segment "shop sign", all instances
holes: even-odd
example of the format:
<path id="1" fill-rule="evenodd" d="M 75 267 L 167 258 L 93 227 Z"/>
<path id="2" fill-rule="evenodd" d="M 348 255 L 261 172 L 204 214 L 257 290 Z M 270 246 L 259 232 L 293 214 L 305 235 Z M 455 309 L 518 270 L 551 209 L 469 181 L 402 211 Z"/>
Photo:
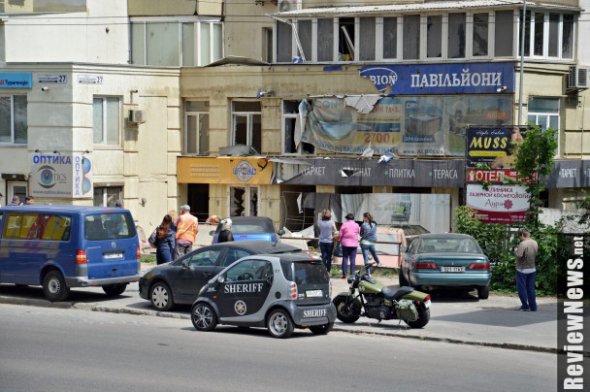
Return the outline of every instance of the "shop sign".
<path id="1" fill-rule="evenodd" d="M 508 127 L 469 127 L 467 130 L 467 167 L 476 168 L 482 165 L 486 165 L 488 169 L 513 169 L 515 164 L 516 152 L 519 144 L 522 140 L 522 136 L 518 128 Z"/>
<path id="2" fill-rule="evenodd" d="M 367 66 L 360 68 L 360 75 L 370 80 L 380 92 L 387 92 L 391 95 L 453 94 L 510 93 L 514 93 L 514 62 L 499 62 L 497 63 L 474 63 L 391 65 Z"/>
<path id="3" fill-rule="evenodd" d="M 31 160 L 32 167 L 30 180 L 31 188 L 31 195 L 39 197 L 70 198 L 84 198 L 91 197 L 93 193 L 92 178 L 92 163 L 90 159 L 82 154 L 73 154 L 69 155 L 61 154 L 33 154 Z"/>
<path id="4" fill-rule="evenodd" d="M 264 157 L 193 157 L 186 156 L 182 157 L 178 157 L 177 164 L 178 183 L 224 184 L 270 184 L 273 170 L 271 163 Z"/>
<path id="5" fill-rule="evenodd" d="M 576 160 L 558 160 L 554 161 L 554 168 L 551 174 L 547 179 L 547 188 L 586 188 L 590 187 L 590 160 L 574 159 Z"/>
<path id="6" fill-rule="evenodd" d="M 475 217 L 484 223 L 509 224 L 524 222 L 526 217 L 526 212 L 529 208 L 530 204 L 530 194 L 526 192 L 526 187 L 517 185 L 490 185 L 486 188 L 480 184 L 467 184 L 467 190 L 466 205 L 476 211 Z"/>
<path id="7" fill-rule="evenodd" d="M 32 73 L 0 73 L 0 89 L 28 89 L 32 88 Z"/>

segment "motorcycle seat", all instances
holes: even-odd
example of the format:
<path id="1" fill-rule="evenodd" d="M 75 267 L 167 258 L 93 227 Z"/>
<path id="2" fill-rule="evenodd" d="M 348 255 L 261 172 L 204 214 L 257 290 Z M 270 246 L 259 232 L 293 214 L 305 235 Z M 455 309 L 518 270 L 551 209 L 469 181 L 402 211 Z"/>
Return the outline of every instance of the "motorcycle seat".
<path id="1" fill-rule="evenodd" d="M 403 286 L 398 289 L 395 288 L 395 286 L 387 286 L 382 288 L 382 293 L 386 299 L 394 299 L 396 300 L 405 295 L 414 291 L 414 288 L 407 286 Z"/>

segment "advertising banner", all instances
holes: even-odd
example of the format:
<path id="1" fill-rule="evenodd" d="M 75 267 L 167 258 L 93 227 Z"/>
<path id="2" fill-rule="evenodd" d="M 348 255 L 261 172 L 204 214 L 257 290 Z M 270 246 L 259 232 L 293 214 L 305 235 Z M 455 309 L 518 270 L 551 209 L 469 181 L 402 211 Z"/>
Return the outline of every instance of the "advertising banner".
<path id="1" fill-rule="evenodd" d="M 0 73 L 0 89 L 17 89 L 19 88 L 28 89 L 32 88 L 32 73 Z"/>
<path id="2" fill-rule="evenodd" d="M 499 62 L 495 63 L 466 63 L 432 64 L 380 65 L 360 67 L 360 75 L 370 80 L 379 92 L 386 92 L 390 95 L 476 94 L 497 93 L 513 93 L 515 89 L 515 70 L 513 62 Z"/>
<path id="3" fill-rule="evenodd" d="M 179 157 L 177 161 L 177 175 L 179 183 L 223 184 L 271 184 L 272 164 L 266 157 Z"/>
<path id="4" fill-rule="evenodd" d="M 491 169 L 513 169 L 514 167 L 518 145 L 523 139 L 519 128 L 515 127 L 469 127 L 467 130 L 467 167 L 475 168 L 484 165 Z"/>
<path id="5" fill-rule="evenodd" d="M 367 151 L 377 154 L 393 153 L 404 156 L 424 155 L 429 156 L 465 156 L 465 139 L 467 128 L 473 124 L 497 124 L 501 128 L 508 125 L 512 117 L 512 97 L 483 95 L 466 98 L 461 96 L 399 97 L 385 97 L 376 101 L 371 110 L 360 110 L 353 106 L 347 105 L 347 100 L 343 98 L 325 97 L 302 102 L 299 109 L 302 120 L 302 142 L 313 144 L 318 149 L 334 152 L 359 155 Z"/>
<path id="6" fill-rule="evenodd" d="M 90 158 L 86 157 L 82 154 L 62 155 L 64 154 L 32 154 L 32 166 L 30 182 L 32 196 L 41 197 L 64 198 L 87 198 L 93 196 L 92 170 L 92 164 Z"/>
<path id="7" fill-rule="evenodd" d="M 489 185 L 486 190 L 482 184 L 467 184 L 467 190 L 466 205 L 476 211 L 476 218 L 485 223 L 510 224 L 524 222 L 529 205 L 530 199 L 530 194 L 526 192 L 526 187 L 514 185 Z"/>

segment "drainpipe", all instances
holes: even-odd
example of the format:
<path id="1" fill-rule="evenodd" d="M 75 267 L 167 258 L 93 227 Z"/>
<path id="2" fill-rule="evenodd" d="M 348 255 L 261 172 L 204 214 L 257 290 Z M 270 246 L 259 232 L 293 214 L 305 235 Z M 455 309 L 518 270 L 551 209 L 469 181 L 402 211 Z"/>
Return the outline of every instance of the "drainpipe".
<path id="1" fill-rule="evenodd" d="M 524 4 L 522 14 L 521 32 L 520 43 L 520 68 L 519 91 L 518 116 L 518 121 L 517 125 L 520 126 L 522 123 L 522 109 L 523 89 L 524 67 L 524 48 L 525 30 L 526 20 L 527 0 L 524 0 Z"/>

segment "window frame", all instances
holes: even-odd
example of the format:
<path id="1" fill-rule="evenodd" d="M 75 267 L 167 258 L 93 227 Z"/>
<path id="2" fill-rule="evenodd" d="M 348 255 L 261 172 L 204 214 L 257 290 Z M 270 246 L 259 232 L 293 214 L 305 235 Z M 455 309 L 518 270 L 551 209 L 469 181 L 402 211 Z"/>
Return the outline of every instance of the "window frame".
<path id="1" fill-rule="evenodd" d="M 93 205 L 101 207 L 114 207 L 117 200 L 123 200 L 124 190 L 124 185 L 113 185 L 109 186 L 105 185 L 95 184 L 93 188 Z M 113 203 L 109 205 L 108 200 L 109 195 L 108 192 L 109 189 L 119 189 L 117 198 L 115 199 Z M 102 190 L 102 200 L 100 205 L 96 205 L 94 196 L 98 190 Z"/>
<path id="2" fill-rule="evenodd" d="M 193 44 L 194 42 L 193 53 L 194 57 L 192 65 L 186 65 L 186 67 L 193 67 L 206 65 L 224 57 L 224 43 L 225 27 L 223 21 L 219 18 L 184 16 L 181 17 L 134 17 L 129 19 L 129 24 L 131 52 L 130 57 L 131 64 L 140 65 L 151 65 L 147 63 L 148 54 L 147 25 L 151 23 L 174 23 L 177 25 L 179 44 L 178 65 L 162 65 L 169 66 L 185 67 L 183 38 L 183 25 L 193 23 Z M 140 63 L 133 63 L 133 37 L 132 35 L 133 25 L 143 25 L 143 61 Z M 200 42 L 202 29 L 201 24 L 209 24 L 209 55 L 210 61 L 205 64 L 202 60 L 202 49 Z M 220 55 L 219 59 L 214 56 L 216 48 L 215 43 L 215 36 L 214 32 L 217 25 L 221 25 Z"/>
<path id="3" fill-rule="evenodd" d="M 539 122 L 539 118 L 545 117 L 547 126 L 549 126 L 550 122 L 550 118 L 557 118 L 557 127 L 556 131 L 557 147 L 555 154 L 555 158 L 560 156 L 561 144 L 560 138 L 561 132 L 561 117 L 562 103 L 560 97 L 540 96 L 530 96 L 527 105 L 528 109 L 530 102 L 536 98 L 545 99 L 551 99 L 557 101 L 557 112 L 541 111 L 532 111 L 528 110 L 527 115 L 527 122 L 532 122 L 536 125 L 540 126 Z M 540 128 L 544 131 L 550 127 Z M 535 117 L 534 121 L 530 121 L 532 116 Z"/>
<path id="4" fill-rule="evenodd" d="M 0 93 L 0 98 L 10 98 L 10 141 L 6 142 L 0 141 L 0 146 L 6 146 L 10 145 L 19 146 L 28 146 L 28 94 L 6 94 Z M 17 143 L 16 140 L 15 111 L 16 113 L 15 103 L 16 105 L 15 97 L 25 97 L 25 110 L 26 118 L 25 135 L 25 139 L 26 139 L 24 143 Z"/>
<path id="5" fill-rule="evenodd" d="M 528 26 L 528 37 L 525 36 L 528 42 L 528 52 L 525 53 L 523 58 L 537 60 L 546 60 L 564 62 L 570 62 L 576 58 L 577 50 L 577 40 L 576 36 L 578 28 L 578 15 L 572 12 L 568 12 L 560 10 L 544 9 L 527 9 L 527 14 L 530 14 Z M 563 57 L 564 33 L 565 24 L 564 21 L 566 15 L 572 15 L 572 29 L 571 33 L 572 53 L 572 57 Z M 550 56 L 549 51 L 551 14 L 555 14 L 559 15 L 557 35 L 557 56 Z M 543 14 L 543 31 L 542 54 L 535 54 L 535 39 L 536 21 L 538 14 Z M 516 55 L 520 57 L 520 52 L 521 24 L 523 20 L 522 14 L 522 10 L 517 10 L 517 46 Z M 525 15 L 524 21 L 527 20 Z"/>
<path id="6" fill-rule="evenodd" d="M 292 120 L 296 121 L 299 115 L 299 110 L 295 113 L 290 113 L 286 112 L 285 107 L 286 103 L 293 102 L 299 105 L 300 101 L 296 100 L 282 100 L 281 103 L 281 155 L 315 155 L 315 146 L 313 152 L 307 152 L 303 151 L 303 142 L 300 143 L 295 152 L 290 152 L 286 151 L 287 136 L 286 131 L 286 120 Z M 295 130 L 295 126 L 294 124 L 293 133 Z M 314 146 L 310 144 L 310 146 Z M 294 133 L 293 136 L 294 139 Z"/>
<path id="7" fill-rule="evenodd" d="M 247 124 L 246 145 L 256 148 L 252 144 L 254 133 L 254 116 L 260 116 L 260 141 L 261 139 L 260 151 L 256 151 L 259 153 L 262 153 L 262 106 L 261 104 L 258 112 L 248 110 L 246 111 L 237 111 L 235 108 L 235 104 L 241 102 L 256 103 L 260 104 L 260 101 L 243 101 L 237 100 L 231 102 L 231 136 L 230 145 L 236 145 L 237 128 L 237 117 L 245 117 L 247 120 Z"/>
<path id="8" fill-rule="evenodd" d="M 94 113 L 94 100 L 102 100 L 102 139 L 98 143 L 94 141 L 95 132 L 96 132 L 94 120 L 94 114 L 93 112 L 93 145 L 109 148 L 116 147 L 121 147 L 122 132 L 122 103 L 123 101 L 121 96 L 95 95 L 94 94 L 92 104 Z M 108 126 L 110 117 L 108 115 L 108 107 L 107 103 L 109 99 L 117 99 L 117 130 L 117 143 L 113 144 L 109 144 L 109 131 Z"/>
<path id="9" fill-rule="evenodd" d="M 189 110 L 188 106 L 190 102 L 201 102 L 206 103 L 208 108 L 210 108 L 208 100 L 186 100 L 184 104 L 184 130 L 183 134 L 184 144 L 183 151 L 187 154 L 208 155 L 210 150 L 210 145 L 206 146 L 206 151 L 201 151 L 203 147 L 201 144 L 201 135 L 202 131 L 200 128 L 201 120 L 201 116 L 207 116 L 208 118 L 207 122 L 210 126 L 210 114 L 209 110 L 205 111 L 193 110 Z M 196 116 L 197 119 L 196 124 L 197 129 L 195 130 L 196 134 L 196 141 L 195 152 L 189 152 L 189 116 Z M 209 137 L 207 135 L 207 141 L 210 143 Z M 205 131 L 209 134 L 210 128 Z"/>

